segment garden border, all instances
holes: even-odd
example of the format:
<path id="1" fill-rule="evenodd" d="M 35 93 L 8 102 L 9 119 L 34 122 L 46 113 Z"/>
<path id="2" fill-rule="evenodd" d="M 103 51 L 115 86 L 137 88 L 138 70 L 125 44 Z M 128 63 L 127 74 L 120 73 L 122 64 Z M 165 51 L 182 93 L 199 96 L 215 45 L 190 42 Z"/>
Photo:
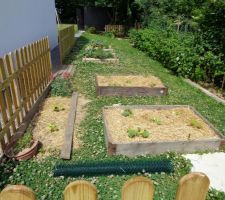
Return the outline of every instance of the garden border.
<path id="1" fill-rule="evenodd" d="M 152 155 L 164 153 L 169 151 L 174 152 L 185 153 L 189 153 L 198 151 L 211 150 L 218 150 L 222 149 L 225 145 L 225 137 L 206 119 L 192 107 L 187 105 L 127 105 L 125 106 L 105 106 L 102 111 L 103 115 L 105 140 L 108 152 L 108 154 L 113 155 L 120 155 L 133 156 L 147 154 L 152 154 Z M 207 124 L 210 125 L 209 126 L 220 139 L 214 139 L 183 141 L 179 141 L 147 142 L 128 142 L 124 143 L 114 142 L 113 141 L 108 129 L 108 124 L 105 118 L 104 110 L 110 108 L 134 109 L 136 108 L 151 109 L 167 109 L 178 108 L 183 107 L 189 108 Z"/>
<path id="2" fill-rule="evenodd" d="M 168 87 L 164 86 L 165 87 L 154 87 L 156 88 L 150 87 L 145 87 L 147 86 L 139 87 L 132 87 L 122 86 L 100 86 L 98 83 L 98 75 L 95 76 L 96 88 L 96 92 L 98 96 L 164 96 L 168 95 Z M 118 76 L 122 76 L 120 75 L 115 75 Z"/>
<path id="3" fill-rule="evenodd" d="M 70 159 L 71 155 L 72 145 L 73 140 L 75 123 L 77 107 L 78 98 L 78 94 L 77 92 L 73 92 L 71 100 L 70 111 L 68 117 L 67 126 L 66 124 L 66 129 L 64 137 L 64 143 L 61 152 L 61 158 L 64 159 Z"/>
<path id="4" fill-rule="evenodd" d="M 194 87 L 200 90 L 208 96 L 212 98 L 218 102 L 224 104 L 225 106 L 225 100 L 222 99 L 216 95 L 212 93 L 198 84 L 194 82 L 189 79 L 183 79 L 185 82 Z"/>

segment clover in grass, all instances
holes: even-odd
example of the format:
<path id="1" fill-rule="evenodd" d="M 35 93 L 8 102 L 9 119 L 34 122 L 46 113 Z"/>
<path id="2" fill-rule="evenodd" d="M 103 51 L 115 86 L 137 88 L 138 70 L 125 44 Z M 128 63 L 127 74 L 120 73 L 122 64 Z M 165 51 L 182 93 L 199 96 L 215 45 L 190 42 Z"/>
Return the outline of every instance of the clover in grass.
<path id="1" fill-rule="evenodd" d="M 129 109 L 125 109 L 122 114 L 124 117 L 129 117 L 133 115 L 133 112 Z"/>

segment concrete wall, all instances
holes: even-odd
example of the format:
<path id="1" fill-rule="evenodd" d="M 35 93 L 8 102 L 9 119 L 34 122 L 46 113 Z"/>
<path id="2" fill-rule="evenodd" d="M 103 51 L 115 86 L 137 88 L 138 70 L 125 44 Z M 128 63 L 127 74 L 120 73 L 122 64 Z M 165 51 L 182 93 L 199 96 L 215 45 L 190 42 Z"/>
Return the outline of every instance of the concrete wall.
<path id="1" fill-rule="evenodd" d="M 43 37 L 48 36 L 50 40 L 50 45 L 52 50 L 58 43 L 57 28 L 55 14 L 55 0 L 0 0 L 0 56 L 23 46 L 27 44 L 37 40 Z"/>

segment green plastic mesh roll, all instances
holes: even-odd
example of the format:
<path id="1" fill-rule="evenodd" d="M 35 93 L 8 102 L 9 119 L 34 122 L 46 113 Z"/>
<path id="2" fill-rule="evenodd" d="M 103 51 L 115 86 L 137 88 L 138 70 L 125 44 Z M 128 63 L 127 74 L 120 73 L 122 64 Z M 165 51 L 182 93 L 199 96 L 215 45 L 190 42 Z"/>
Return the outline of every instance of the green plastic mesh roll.
<path id="1" fill-rule="evenodd" d="M 56 165 L 54 169 L 54 175 L 55 177 L 60 176 L 67 176 L 65 177 L 71 176 L 73 177 L 85 175 L 89 176 L 104 175 L 108 175 L 112 174 L 119 175 L 136 173 L 141 172 L 154 173 L 159 172 L 157 173 L 163 172 L 168 173 L 173 172 L 173 166 L 171 160 L 167 159 L 157 160 L 150 161 L 152 160 L 145 160 L 141 159 L 143 160 L 125 161 L 114 161 L 94 162 L 90 163 L 90 162 L 83 164 Z"/>

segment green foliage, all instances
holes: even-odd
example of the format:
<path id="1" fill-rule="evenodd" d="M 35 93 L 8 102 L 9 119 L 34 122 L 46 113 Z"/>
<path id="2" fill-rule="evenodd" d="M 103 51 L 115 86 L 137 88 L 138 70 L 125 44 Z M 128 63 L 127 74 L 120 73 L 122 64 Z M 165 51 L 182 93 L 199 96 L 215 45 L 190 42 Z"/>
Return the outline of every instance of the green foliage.
<path id="1" fill-rule="evenodd" d="M 89 33 L 94 34 L 96 33 L 96 28 L 94 27 L 89 27 L 85 26 L 85 31 Z"/>
<path id="2" fill-rule="evenodd" d="M 225 193 L 218 191 L 214 189 L 210 189 L 208 193 L 208 195 L 206 199 L 207 200 L 224 200 L 225 198 Z"/>
<path id="3" fill-rule="evenodd" d="M 225 74 L 225 64 L 222 60 L 222 54 L 216 56 L 209 48 L 211 47 L 206 43 L 201 40 L 197 40 L 192 33 L 186 34 L 181 34 L 171 29 L 162 30 L 158 29 L 145 29 L 137 31 L 134 30 L 130 31 L 130 39 L 134 46 L 135 47 L 147 53 L 151 57 L 159 61 L 164 64 L 164 66 L 168 68 L 177 74 L 196 80 L 210 81 L 214 82 L 215 77 L 218 79 L 217 84 L 220 85 L 223 77 L 221 74 Z"/>
<path id="4" fill-rule="evenodd" d="M 54 113 L 55 112 L 59 112 L 64 110 L 66 109 L 58 105 L 55 105 L 53 108 Z"/>
<path id="5" fill-rule="evenodd" d="M 150 132 L 146 130 L 141 130 L 141 128 L 138 128 L 137 130 L 129 128 L 127 131 L 128 135 L 128 137 L 132 138 L 137 137 L 139 137 L 148 138 L 150 134 Z"/>
<path id="6" fill-rule="evenodd" d="M 67 96 L 71 96 L 72 92 L 73 92 L 73 88 L 72 83 L 70 78 L 66 78 L 56 77 L 56 78 L 53 82 L 51 86 L 51 96 L 63 96 L 63 97 Z"/>
<path id="7" fill-rule="evenodd" d="M 90 50 L 86 50 L 83 55 L 86 57 L 91 58 L 96 58 L 103 59 L 112 58 L 114 57 L 112 53 L 108 51 L 105 51 L 101 49 L 95 49 L 91 50 L 90 48 Z"/>
<path id="8" fill-rule="evenodd" d="M 59 131 L 59 129 L 57 125 L 55 124 L 57 123 L 52 122 L 54 123 L 49 123 L 47 127 L 50 132 L 55 132 Z"/>
<path id="9" fill-rule="evenodd" d="M 151 119 L 152 122 L 158 125 L 162 125 L 162 122 L 160 118 L 157 118 L 155 117 Z"/>
<path id="10" fill-rule="evenodd" d="M 203 128 L 201 123 L 195 119 L 192 119 L 190 122 L 190 126 L 192 126 L 192 127 L 200 129 Z"/>
<path id="11" fill-rule="evenodd" d="M 15 154 L 16 154 L 27 148 L 29 148 L 33 139 L 32 132 L 32 128 L 30 127 L 29 126 L 26 132 L 23 137 L 18 140 L 16 144 L 13 148 L 14 155 Z"/>
<path id="12" fill-rule="evenodd" d="M 129 117 L 133 115 L 133 112 L 129 109 L 125 109 L 122 114 L 124 117 Z"/>
<path id="13" fill-rule="evenodd" d="M 113 32 L 104 32 L 103 35 L 110 38 L 115 38 L 115 33 Z"/>
<path id="14" fill-rule="evenodd" d="M 4 157 L 1 161 L 0 164 L 0 192 L 5 186 L 6 185 L 7 185 L 9 177 L 12 175 L 14 169 L 17 164 L 17 161 L 15 161 L 8 159 Z"/>

